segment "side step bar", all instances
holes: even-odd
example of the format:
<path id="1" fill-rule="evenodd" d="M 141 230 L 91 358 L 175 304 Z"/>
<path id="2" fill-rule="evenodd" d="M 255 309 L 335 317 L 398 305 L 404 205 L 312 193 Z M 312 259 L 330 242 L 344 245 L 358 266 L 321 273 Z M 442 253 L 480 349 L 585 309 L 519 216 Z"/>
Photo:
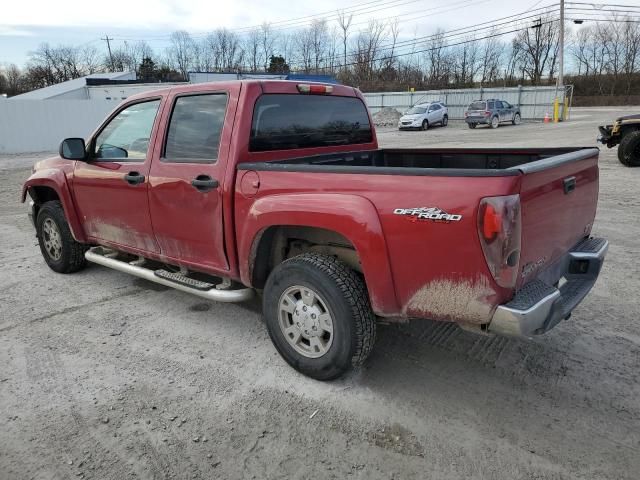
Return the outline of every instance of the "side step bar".
<path id="1" fill-rule="evenodd" d="M 220 302 L 232 303 L 245 301 L 251 298 L 255 292 L 250 288 L 233 289 L 224 290 L 213 288 L 205 290 L 195 288 L 184 283 L 180 283 L 157 275 L 154 270 L 148 269 L 135 264 L 137 262 L 128 263 L 114 258 L 114 252 L 109 252 L 101 247 L 94 247 L 85 252 L 85 257 L 88 261 L 133 275 L 155 283 L 163 285 L 207 299 Z"/>

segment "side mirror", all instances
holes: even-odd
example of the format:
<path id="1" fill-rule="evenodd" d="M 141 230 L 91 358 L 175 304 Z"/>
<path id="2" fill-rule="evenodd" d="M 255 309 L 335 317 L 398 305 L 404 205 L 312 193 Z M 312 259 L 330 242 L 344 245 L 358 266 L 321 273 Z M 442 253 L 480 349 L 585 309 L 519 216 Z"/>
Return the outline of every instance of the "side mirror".
<path id="1" fill-rule="evenodd" d="M 86 150 L 85 143 L 84 139 L 80 138 L 67 138 L 62 141 L 60 145 L 59 151 L 59 155 L 63 158 L 71 160 L 86 160 Z"/>

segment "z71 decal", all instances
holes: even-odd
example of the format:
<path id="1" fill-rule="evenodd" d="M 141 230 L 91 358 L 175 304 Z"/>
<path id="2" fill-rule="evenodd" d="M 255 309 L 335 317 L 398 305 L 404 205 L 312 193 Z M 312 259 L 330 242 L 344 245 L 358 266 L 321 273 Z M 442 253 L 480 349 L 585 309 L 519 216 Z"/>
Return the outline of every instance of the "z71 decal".
<path id="1" fill-rule="evenodd" d="M 462 219 L 462 215 L 458 214 L 449 214 L 436 207 L 419 207 L 417 208 L 398 208 L 394 210 L 393 214 L 400 215 L 409 216 L 412 221 L 429 221 L 447 223 L 460 221 Z"/>

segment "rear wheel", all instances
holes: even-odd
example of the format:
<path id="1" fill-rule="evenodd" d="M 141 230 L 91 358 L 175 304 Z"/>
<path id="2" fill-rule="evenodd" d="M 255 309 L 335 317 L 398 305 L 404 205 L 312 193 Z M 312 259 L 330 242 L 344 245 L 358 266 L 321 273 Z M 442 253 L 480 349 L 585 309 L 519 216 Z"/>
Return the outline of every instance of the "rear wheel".
<path id="1" fill-rule="evenodd" d="M 493 129 L 495 129 L 499 127 L 499 119 L 497 116 L 493 116 L 491 120 L 490 127 Z"/>
<path id="2" fill-rule="evenodd" d="M 442 122 L 442 126 L 445 127 L 448 125 L 448 116 L 446 115 L 444 115 Z"/>
<path id="3" fill-rule="evenodd" d="M 471 129 L 475 129 L 477 125 L 476 123 L 468 123 L 468 127 Z"/>
<path id="4" fill-rule="evenodd" d="M 620 162 L 626 166 L 633 167 L 640 166 L 640 130 L 625 133 L 618 147 L 618 157 Z"/>
<path id="5" fill-rule="evenodd" d="M 517 112 L 514 116 L 513 121 L 512 120 L 513 125 L 519 125 L 521 122 L 521 115 L 518 113 Z"/>
<path id="6" fill-rule="evenodd" d="M 375 317 L 371 309 L 366 289 L 363 280 L 343 263 L 331 256 L 312 253 L 306 253 L 287 260 L 276 267 L 269 276 L 264 291 L 263 311 L 269 334 L 276 348 L 287 363 L 300 372 L 318 380 L 329 380 L 339 377 L 355 365 L 360 365 L 368 356 L 375 341 Z"/>
<path id="7" fill-rule="evenodd" d="M 38 212 L 36 222 L 36 230 L 40 248 L 45 261 L 51 269 L 59 273 L 72 273 L 80 270 L 86 266 L 86 260 L 84 256 L 87 246 L 76 241 L 72 235 L 62 207 L 59 201 L 51 201 L 43 204 Z"/>
<path id="8" fill-rule="evenodd" d="M 423 120 L 421 128 L 425 131 L 428 130 L 429 126 L 429 124 L 427 120 Z"/>

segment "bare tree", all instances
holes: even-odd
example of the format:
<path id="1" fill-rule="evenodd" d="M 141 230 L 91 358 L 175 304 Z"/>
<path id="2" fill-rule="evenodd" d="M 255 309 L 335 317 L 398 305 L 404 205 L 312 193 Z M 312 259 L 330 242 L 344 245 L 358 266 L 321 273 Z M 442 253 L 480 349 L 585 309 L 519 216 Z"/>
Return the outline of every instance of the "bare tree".
<path id="1" fill-rule="evenodd" d="M 445 86 L 448 82 L 451 69 L 451 63 L 447 51 L 447 44 L 443 30 L 439 29 L 435 34 L 431 36 L 426 44 L 426 61 L 427 69 L 426 73 L 428 86 L 437 87 Z"/>
<path id="2" fill-rule="evenodd" d="M 377 20 L 370 20 L 366 29 L 360 31 L 357 36 L 352 54 L 354 61 L 354 77 L 357 83 L 367 82 L 371 82 L 374 76 L 374 72 L 380 59 L 381 46 L 387 38 L 388 31 L 385 23 Z"/>
<path id="3" fill-rule="evenodd" d="M 246 44 L 245 48 L 249 64 L 249 68 L 254 72 L 258 72 L 258 66 L 260 57 L 261 35 L 260 30 L 251 30 L 247 36 L 245 40 Z"/>
<path id="4" fill-rule="evenodd" d="M 294 42 L 296 53 L 296 61 L 300 66 L 304 73 L 310 73 L 313 63 L 313 35 L 310 29 L 302 29 L 297 35 Z"/>
<path id="5" fill-rule="evenodd" d="M 489 39 L 488 37 L 482 44 L 480 58 L 480 84 L 482 85 L 495 83 L 498 79 L 500 74 L 500 67 L 502 63 L 502 53 L 505 45 L 496 37 L 492 37 L 490 33 Z"/>
<path id="6" fill-rule="evenodd" d="M 263 64 L 264 71 L 266 71 L 269 64 L 269 58 L 273 55 L 274 51 L 274 47 L 276 40 L 276 36 L 272 29 L 268 23 L 263 23 L 260 28 L 260 45 L 264 61 Z"/>
<path id="7" fill-rule="evenodd" d="M 175 67 L 185 80 L 188 79 L 188 73 L 191 67 L 193 61 L 195 46 L 193 40 L 187 31 L 175 31 L 170 36 L 170 45 L 167 50 L 167 55 L 171 64 Z"/>
<path id="8" fill-rule="evenodd" d="M 310 34 L 314 69 L 316 73 L 318 73 L 325 57 L 328 44 L 328 30 L 326 20 L 314 20 L 310 27 Z"/>
<path id="9" fill-rule="evenodd" d="M 542 17 L 531 27 L 520 30 L 516 36 L 517 40 L 525 54 L 522 60 L 522 68 L 533 84 L 538 86 L 546 73 L 551 77 L 554 69 L 557 56 L 559 29 L 558 21 L 548 17 Z"/>
<path id="10" fill-rule="evenodd" d="M 338 16 L 337 20 L 342 33 L 343 59 L 343 64 L 342 62 L 343 69 L 346 69 L 347 63 L 347 48 L 349 36 L 349 30 L 351 26 L 353 16 L 351 13 L 348 17 L 343 11 L 338 12 Z"/>

